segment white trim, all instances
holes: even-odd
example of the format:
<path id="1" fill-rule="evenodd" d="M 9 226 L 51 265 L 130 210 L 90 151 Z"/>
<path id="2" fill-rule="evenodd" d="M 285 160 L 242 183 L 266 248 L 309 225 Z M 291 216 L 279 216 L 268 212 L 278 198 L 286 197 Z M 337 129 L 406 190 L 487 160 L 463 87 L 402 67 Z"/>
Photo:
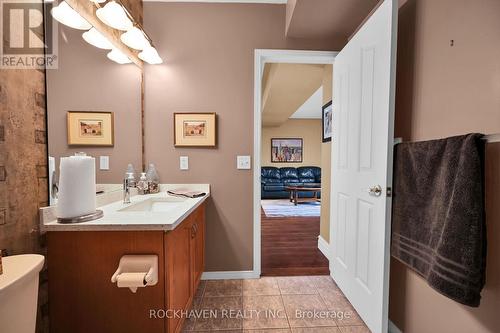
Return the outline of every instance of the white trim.
<path id="1" fill-rule="evenodd" d="M 159 2 L 172 3 L 176 2 L 181 3 L 191 2 L 192 3 L 234 3 L 243 4 L 247 3 L 268 4 L 286 4 L 288 0 L 142 0 L 145 2 Z"/>
<path id="2" fill-rule="evenodd" d="M 261 271 L 261 188 L 260 184 L 261 164 L 261 109 L 262 77 L 265 63 L 271 62 L 276 63 L 294 63 L 317 64 L 333 64 L 336 56 L 339 52 L 321 51 L 291 50 L 272 50 L 256 49 L 254 57 L 254 125 L 253 180 L 253 274 L 260 277 Z"/>
<path id="3" fill-rule="evenodd" d="M 402 332 L 390 319 L 388 322 L 388 333 L 402 333 Z"/>
<path id="4" fill-rule="evenodd" d="M 204 280 L 216 280 L 237 279 L 258 279 L 260 276 L 260 274 L 257 274 L 253 271 L 221 271 L 217 272 L 204 272 L 202 275 L 201 279 Z"/>
<path id="5" fill-rule="evenodd" d="M 320 235 L 318 237 L 318 248 L 329 261 L 330 259 L 330 247 L 328 242 Z"/>

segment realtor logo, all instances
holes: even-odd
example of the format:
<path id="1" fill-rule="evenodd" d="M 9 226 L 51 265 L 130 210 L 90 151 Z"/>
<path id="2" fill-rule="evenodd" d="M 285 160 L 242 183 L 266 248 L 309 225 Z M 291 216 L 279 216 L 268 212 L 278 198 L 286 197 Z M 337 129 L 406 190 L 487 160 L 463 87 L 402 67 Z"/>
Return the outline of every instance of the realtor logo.
<path id="1" fill-rule="evenodd" d="M 0 68 L 7 69 L 52 69 L 57 68 L 57 57 L 56 53 L 57 49 L 57 25 L 54 20 L 50 19 L 46 21 L 44 27 L 44 9 L 47 16 L 45 17 L 50 17 L 50 10 L 52 7 L 52 2 L 44 2 L 41 0 L 0 0 L 0 14 L 1 18 L 0 33 L 2 37 L 2 43 L 0 43 Z"/>

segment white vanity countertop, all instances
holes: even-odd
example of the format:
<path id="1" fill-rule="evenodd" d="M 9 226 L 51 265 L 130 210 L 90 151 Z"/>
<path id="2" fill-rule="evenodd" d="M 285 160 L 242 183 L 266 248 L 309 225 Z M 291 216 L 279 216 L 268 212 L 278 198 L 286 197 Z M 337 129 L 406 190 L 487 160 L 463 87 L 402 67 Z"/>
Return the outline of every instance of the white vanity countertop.
<path id="1" fill-rule="evenodd" d="M 110 196 L 113 202 L 97 207 L 104 212 L 103 218 L 87 222 L 71 224 L 65 224 L 59 223 L 55 217 L 55 207 L 45 207 L 40 210 L 40 219 L 42 232 L 51 231 L 124 231 L 173 230 L 178 225 L 210 196 L 210 185 L 206 184 L 161 184 L 160 187 L 161 192 L 156 194 L 142 195 L 134 195 L 130 197 L 131 204 L 124 204 L 122 198 L 116 202 L 117 195 Z M 182 198 L 168 195 L 165 191 L 174 189 L 185 189 L 206 192 L 205 196 L 198 198 Z M 152 202 L 159 205 L 159 209 L 155 210 L 141 209 Z M 161 204 L 165 204 L 167 209 L 162 209 Z"/>

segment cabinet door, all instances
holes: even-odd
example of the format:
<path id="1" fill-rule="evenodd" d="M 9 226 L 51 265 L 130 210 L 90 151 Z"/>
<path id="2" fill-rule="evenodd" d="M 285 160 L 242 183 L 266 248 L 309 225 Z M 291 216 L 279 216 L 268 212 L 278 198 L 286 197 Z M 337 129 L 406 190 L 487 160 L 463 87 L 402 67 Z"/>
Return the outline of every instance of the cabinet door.
<path id="1" fill-rule="evenodd" d="M 192 241 L 193 243 L 193 258 L 194 282 L 193 288 L 195 292 L 199 282 L 204 271 L 204 266 L 205 262 L 204 258 L 205 246 L 205 212 L 204 205 L 201 205 L 194 214 L 193 227 L 194 225 L 194 237 Z"/>
<path id="2" fill-rule="evenodd" d="M 118 288 L 116 283 L 111 283 L 111 277 L 118 266 L 120 258 L 127 254 L 157 254 L 159 262 L 159 277 L 164 276 L 163 254 L 164 248 L 164 233 L 159 231 L 78 231 L 60 232 L 48 232 L 48 271 L 50 284 L 49 291 L 50 333 L 68 333 L 111 332 L 130 333 L 138 332 L 145 333 L 164 333 L 165 321 L 148 317 L 151 309 L 161 309 L 165 308 L 164 297 L 164 280 L 160 278 L 156 285 L 138 289 L 136 293 L 132 293 L 128 288 Z M 3 331 L 0 322 L 0 333 Z"/>
<path id="3" fill-rule="evenodd" d="M 192 255 L 192 251 L 191 247 L 192 241 L 192 220 L 189 216 L 184 222 L 172 232 L 166 233 L 165 252 L 167 272 L 166 281 L 167 279 L 166 298 L 169 310 L 186 310 L 190 305 L 193 293 L 193 273 L 191 261 Z M 184 321 L 179 318 L 168 318 L 168 327 L 167 332 L 172 333 L 181 331 L 181 326 Z"/>

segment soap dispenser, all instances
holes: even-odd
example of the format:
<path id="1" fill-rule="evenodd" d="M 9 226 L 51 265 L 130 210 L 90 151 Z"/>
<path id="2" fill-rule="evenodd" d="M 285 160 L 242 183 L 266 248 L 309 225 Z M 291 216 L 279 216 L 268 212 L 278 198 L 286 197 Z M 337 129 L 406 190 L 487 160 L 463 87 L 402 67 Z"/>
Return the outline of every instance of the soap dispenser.
<path id="1" fill-rule="evenodd" d="M 142 172 L 138 183 L 137 184 L 138 193 L 141 195 L 144 195 L 149 193 L 149 189 L 147 177 L 145 172 Z"/>
<path id="2" fill-rule="evenodd" d="M 132 163 L 128 164 L 126 172 L 126 175 L 128 178 L 129 174 L 132 174 L 133 178 L 135 178 L 135 170 L 132 164 L 130 164 Z"/>
<path id="3" fill-rule="evenodd" d="M 159 193 L 160 189 L 159 188 L 159 177 L 155 167 L 154 164 L 150 163 L 146 175 L 148 186 L 149 193 Z"/>

